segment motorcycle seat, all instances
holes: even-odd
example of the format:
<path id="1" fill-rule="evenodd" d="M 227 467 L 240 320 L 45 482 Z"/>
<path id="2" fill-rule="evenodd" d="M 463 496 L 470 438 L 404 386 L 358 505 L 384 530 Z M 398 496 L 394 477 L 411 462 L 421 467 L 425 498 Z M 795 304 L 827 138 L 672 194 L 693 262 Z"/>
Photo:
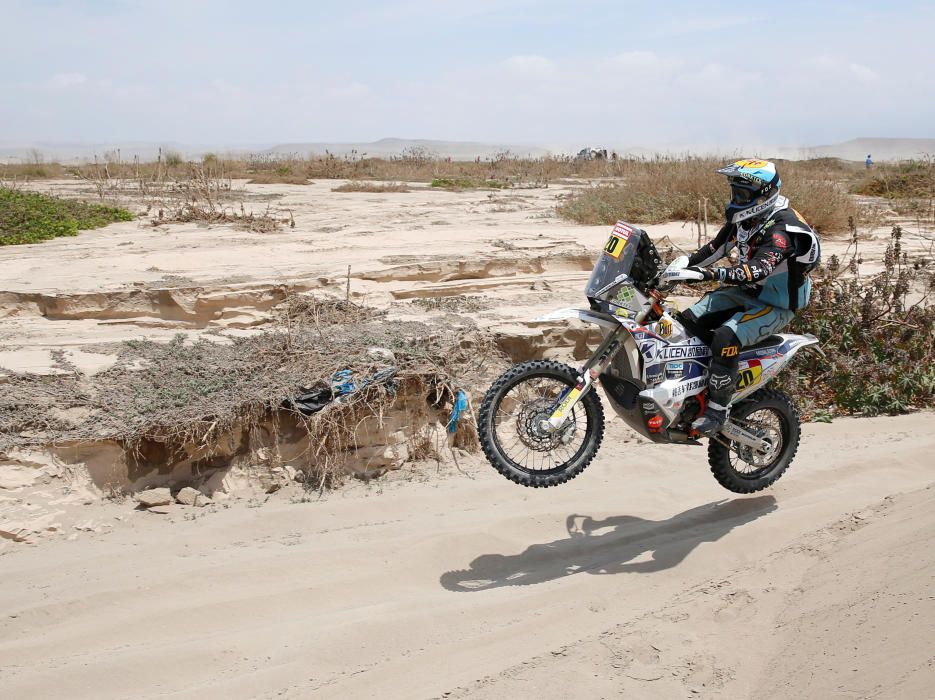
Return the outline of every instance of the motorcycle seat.
<path id="1" fill-rule="evenodd" d="M 741 351 L 754 350 L 769 347 L 781 344 L 783 341 L 783 337 L 776 335 L 770 335 L 757 343 L 752 345 L 743 347 Z"/>

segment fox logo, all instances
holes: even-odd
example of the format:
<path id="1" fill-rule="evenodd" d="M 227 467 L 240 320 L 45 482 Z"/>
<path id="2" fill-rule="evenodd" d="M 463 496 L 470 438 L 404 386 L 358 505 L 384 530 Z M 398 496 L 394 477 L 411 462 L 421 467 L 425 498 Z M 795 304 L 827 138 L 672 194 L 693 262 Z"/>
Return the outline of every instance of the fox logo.
<path id="1" fill-rule="evenodd" d="M 721 354 L 722 357 L 732 357 L 737 356 L 738 352 L 738 347 L 735 345 L 731 346 L 728 346 L 722 349 Z"/>
<path id="2" fill-rule="evenodd" d="M 728 375 L 721 375 L 715 374 L 711 376 L 710 383 L 712 387 L 717 390 L 723 389 L 727 387 L 731 384 L 731 377 Z"/>

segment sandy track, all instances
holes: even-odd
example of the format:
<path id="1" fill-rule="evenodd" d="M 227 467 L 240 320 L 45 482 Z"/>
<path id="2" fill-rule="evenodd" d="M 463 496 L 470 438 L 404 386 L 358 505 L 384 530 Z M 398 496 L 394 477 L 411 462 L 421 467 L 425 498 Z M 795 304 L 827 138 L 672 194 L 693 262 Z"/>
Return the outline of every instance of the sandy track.
<path id="1" fill-rule="evenodd" d="M 626 442 L 616 421 L 597 460 L 580 478 L 560 488 L 537 492 L 516 487 L 480 463 L 467 476 L 386 486 L 383 493 L 339 492 L 320 503 L 298 504 L 275 498 L 259 509 L 238 505 L 198 520 L 168 523 L 153 514 L 134 513 L 111 534 L 23 550 L 2 558 L 3 585 L 0 589 L 0 687 L 5 697 L 342 697 L 421 698 L 448 695 L 458 697 L 877 697 L 917 697 L 932 684 L 933 558 L 929 544 L 935 533 L 935 482 L 933 414 L 808 424 L 797 462 L 768 494 L 734 499 L 708 475 L 702 449 Z"/>

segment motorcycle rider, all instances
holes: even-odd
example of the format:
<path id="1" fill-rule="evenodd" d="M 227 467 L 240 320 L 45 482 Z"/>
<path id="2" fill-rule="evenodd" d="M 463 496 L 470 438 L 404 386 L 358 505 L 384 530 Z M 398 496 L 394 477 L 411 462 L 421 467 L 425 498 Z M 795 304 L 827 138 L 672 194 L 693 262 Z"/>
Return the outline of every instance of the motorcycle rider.
<path id="1" fill-rule="evenodd" d="M 716 171 L 728 178 L 732 196 L 725 212 L 726 222 L 714 239 L 690 256 L 682 256 L 673 261 L 663 273 L 663 280 L 697 281 L 716 280 L 725 284 L 680 314 L 682 322 L 689 330 L 709 343 L 713 355 L 709 370 L 706 410 L 691 426 L 701 434 L 712 435 L 720 431 L 728 417 L 730 400 L 737 380 L 740 350 L 778 332 L 792 320 L 796 310 L 807 305 L 810 294 L 808 272 L 817 265 L 821 253 L 818 236 L 780 193 L 781 181 L 774 163 L 757 159 L 745 159 L 730 164 Z M 737 264 L 729 267 L 710 267 L 735 248 L 738 252 Z"/>

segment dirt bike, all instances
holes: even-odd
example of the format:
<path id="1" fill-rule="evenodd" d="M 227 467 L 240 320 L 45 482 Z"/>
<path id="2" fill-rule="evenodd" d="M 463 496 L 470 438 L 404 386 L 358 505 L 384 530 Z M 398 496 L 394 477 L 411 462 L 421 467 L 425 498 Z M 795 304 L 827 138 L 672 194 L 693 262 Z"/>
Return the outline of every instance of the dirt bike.
<path id="1" fill-rule="evenodd" d="M 610 405 L 628 426 L 652 442 L 700 445 L 700 436 L 690 425 L 704 412 L 710 349 L 701 338 L 690 335 L 665 299 L 675 286 L 672 281 L 660 282 L 661 259 L 646 230 L 618 221 L 592 272 L 585 290 L 590 309 L 561 309 L 536 320 L 545 321 L 576 319 L 599 326 L 604 339 L 580 370 L 555 361 L 530 361 L 517 364 L 500 376 L 487 391 L 478 414 L 478 430 L 484 454 L 497 471 L 512 481 L 529 487 L 547 487 L 564 483 L 581 473 L 594 460 L 604 433 L 604 412 L 595 384 L 599 382 Z M 722 486 L 736 493 L 752 493 L 766 488 L 779 479 L 795 457 L 800 437 L 800 416 L 788 394 L 765 387 L 801 349 L 817 345 L 818 339 L 810 335 L 778 334 L 739 352 L 739 373 L 728 421 L 708 442 L 708 459 L 713 475 Z"/>

